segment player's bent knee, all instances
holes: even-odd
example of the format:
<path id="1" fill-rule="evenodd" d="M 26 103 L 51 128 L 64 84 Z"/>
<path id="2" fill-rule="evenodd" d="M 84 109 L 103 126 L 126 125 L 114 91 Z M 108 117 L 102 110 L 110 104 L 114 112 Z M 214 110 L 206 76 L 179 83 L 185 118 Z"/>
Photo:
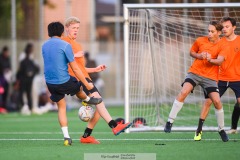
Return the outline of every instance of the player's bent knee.
<path id="1" fill-rule="evenodd" d="M 215 106 L 220 106 L 221 104 L 221 100 L 219 99 L 214 99 L 213 102 Z"/>
<path id="2" fill-rule="evenodd" d="M 182 89 L 179 95 L 180 97 L 185 98 L 186 98 L 191 91 L 190 90 Z"/>
<path id="3" fill-rule="evenodd" d="M 220 98 L 213 98 L 212 101 L 216 109 L 221 109 L 222 107 L 221 101 Z"/>
<path id="4" fill-rule="evenodd" d="M 207 99 L 206 97 L 204 104 L 205 102 L 205 106 L 209 106 L 210 107 L 212 103 L 212 100 L 208 97 Z"/>

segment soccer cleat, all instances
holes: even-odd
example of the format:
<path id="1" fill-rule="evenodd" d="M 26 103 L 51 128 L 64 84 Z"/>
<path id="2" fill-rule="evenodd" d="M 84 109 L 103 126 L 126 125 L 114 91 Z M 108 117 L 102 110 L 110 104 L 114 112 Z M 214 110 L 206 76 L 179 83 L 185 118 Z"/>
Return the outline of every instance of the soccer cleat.
<path id="1" fill-rule="evenodd" d="M 100 144 L 100 142 L 93 137 L 91 136 L 89 136 L 85 138 L 83 137 L 80 138 L 80 142 L 82 143 L 95 144 Z"/>
<path id="2" fill-rule="evenodd" d="M 164 129 L 164 132 L 169 133 L 171 132 L 171 130 L 173 123 L 167 122 Z"/>
<path id="3" fill-rule="evenodd" d="M 70 138 L 64 138 L 64 146 L 70 146 L 72 143 L 72 139 Z"/>
<path id="4" fill-rule="evenodd" d="M 237 129 L 231 129 L 225 132 L 228 134 L 237 134 L 238 133 Z"/>
<path id="5" fill-rule="evenodd" d="M 96 105 L 102 102 L 102 98 L 98 98 L 90 97 L 90 100 L 88 101 L 83 101 L 82 104 L 86 106 L 88 104 Z"/>
<path id="6" fill-rule="evenodd" d="M 129 123 L 122 124 L 118 124 L 116 127 L 112 129 L 112 132 L 115 133 L 113 134 L 117 136 L 118 135 L 122 132 L 124 132 L 124 130 L 128 128 L 133 124 L 129 122 Z"/>
<path id="7" fill-rule="evenodd" d="M 201 132 L 197 132 L 196 130 L 194 138 L 195 141 L 200 141 L 201 140 L 202 130 Z"/>
<path id="8" fill-rule="evenodd" d="M 227 142 L 229 140 L 228 136 L 224 130 L 220 130 L 222 131 L 219 131 L 219 133 L 223 142 Z"/>

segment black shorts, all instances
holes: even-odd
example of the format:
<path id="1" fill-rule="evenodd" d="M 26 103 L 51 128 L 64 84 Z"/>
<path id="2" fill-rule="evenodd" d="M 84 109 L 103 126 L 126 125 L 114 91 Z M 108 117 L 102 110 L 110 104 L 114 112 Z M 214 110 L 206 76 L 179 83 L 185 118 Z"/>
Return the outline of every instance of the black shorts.
<path id="1" fill-rule="evenodd" d="M 65 94 L 73 96 L 74 95 L 80 91 L 80 88 L 82 84 L 74 77 L 70 76 L 70 79 L 66 82 L 62 84 L 50 84 L 46 83 L 49 91 L 51 94 L 50 98 L 53 102 L 57 102 L 64 98 L 65 96 Z"/>
<path id="2" fill-rule="evenodd" d="M 91 90 L 87 90 L 87 89 L 84 84 L 82 84 L 83 88 L 83 91 L 88 95 L 92 94 L 90 93 L 98 92 L 100 96 L 100 94 L 98 90 L 94 84 L 92 85 L 94 86 Z M 85 79 L 90 83 L 94 83 L 88 78 Z"/>
<path id="3" fill-rule="evenodd" d="M 235 94 L 236 98 L 239 98 L 240 96 L 240 81 L 230 82 L 224 81 L 220 81 L 219 80 L 218 85 L 220 96 L 222 96 L 228 88 L 231 88 Z"/>

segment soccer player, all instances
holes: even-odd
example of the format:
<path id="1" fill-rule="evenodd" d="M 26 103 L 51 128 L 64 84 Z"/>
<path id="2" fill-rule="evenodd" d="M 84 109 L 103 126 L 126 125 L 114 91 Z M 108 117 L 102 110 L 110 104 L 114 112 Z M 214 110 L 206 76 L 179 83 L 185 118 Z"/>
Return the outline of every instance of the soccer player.
<path id="1" fill-rule="evenodd" d="M 200 85 L 203 89 L 205 97 L 209 96 L 212 101 L 213 101 L 219 129 L 219 133 L 221 137 L 224 142 L 228 141 L 228 137 L 226 133 L 223 128 L 224 126 L 224 114 L 218 91 L 217 83 L 218 71 L 219 67 L 226 57 L 227 48 L 221 40 L 219 36 L 220 36 L 222 28 L 223 28 L 221 24 L 216 21 L 211 21 L 208 27 L 208 36 L 201 37 L 197 38 L 191 48 L 190 52 L 190 56 L 195 59 L 189 70 L 180 92 L 176 98 L 174 102 L 171 110 L 166 124 L 164 130 L 167 134 L 171 132 L 172 125 L 179 112 L 183 106 L 185 99 L 188 95 L 193 90 L 196 85 Z"/>
<path id="2" fill-rule="evenodd" d="M 50 97 L 52 101 L 57 103 L 58 109 L 58 118 L 64 137 L 64 145 L 68 146 L 72 144 L 72 141 L 69 135 L 68 130 L 68 122 L 66 112 L 66 102 L 64 98 L 65 94 L 75 95 L 81 99 L 85 102 L 89 104 L 97 104 L 102 102 L 101 98 L 88 97 L 83 90 L 81 84 L 75 77 L 71 77 L 68 72 L 68 66 L 72 69 L 78 79 L 83 83 L 87 90 L 91 90 L 94 86 L 92 84 L 87 82 L 83 75 L 81 71 L 74 60 L 72 49 L 70 44 L 60 39 L 64 31 L 64 26 L 59 22 L 53 22 L 48 25 L 48 34 L 50 39 L 45 42 L 42 47 L 42 54 L 44 62 L 44 73 L 46 81 L 47 86 L 51 95 Z"/>
<path id="3" fill-rule="evenodd" d="M 239 67 L 240 63 L 240 36 L 236 35 L 234 32 L 236 28 L 236 20 L 232 18 L 228 17 L 224 17 L 221 21 L 223 26 L 223 30 L 222 31 L 225 37 L 221 38 L 229 47 L 229 53 L 227 58 L 226 61 L 224 61 L 220 67 L 218 81 L 219 94 L 222 96 L 228 88 L 231 88 L 235 94 L 237 101 L 234 107 L 232 115 L 232 123 L 230 131 L 226 131 L 227 134 L 232 134 L 237 133 L 237 126 L 240 114 L 240 71 Z M 203 109 L 202 109 L 198 125 L 198 127 L 195 133 L 194 140 L 196 141 L 200 141 L 201 139 L 202 131 L 202 127 L 205 120 L 208 114 L 212 102 L 210 98 L 207 98 L 204 103 Z"/>
<path id="4" fill-rule="evenodd" d="M 89 83 L 93 84 L 93 83 L 88 73 L 99 72 L 100 72 L 106 69 L 106 65 L 100 65 L 95 68 L 85 68 L 85 64 L 84 53 L 80 44 L 77 43 L 76 40 L 79 29 L 80 24 L 80 20 L 76 17 L 69 17 L 65 22 L 66 37 L 61 38 L 71 44 L 74 53 L 74 57 L 77 63 L 77 64 L 83 73 L 86 79 Z M 117 135 L 124 131 L 125 129 L 130 127 L 132 123 L 121 124 L 117 124 L 112 118 L 106 108 L 104 102 L 101 103 L 96 105 L 96 110 L 94 116 L 89 122 L 82 137 L 80 137 L 80 143 L 85 143 L 97 144 L 101 143 L 92 136 L 90 136 L 92 132 L 92 131 L 101 116 L 106 122 L 107 122 L 110 128 L 112 128 L 113 135 Z M 101 96 L 96 87 L 95 85 L 93 89 L 87 90 L 85 86 L 83 84 L 83 89 L 87 94 L 92 96 L 101 98 Z M 69 71 L 70 75 L 74 76 L 76 75 L 70 68 Z"/>

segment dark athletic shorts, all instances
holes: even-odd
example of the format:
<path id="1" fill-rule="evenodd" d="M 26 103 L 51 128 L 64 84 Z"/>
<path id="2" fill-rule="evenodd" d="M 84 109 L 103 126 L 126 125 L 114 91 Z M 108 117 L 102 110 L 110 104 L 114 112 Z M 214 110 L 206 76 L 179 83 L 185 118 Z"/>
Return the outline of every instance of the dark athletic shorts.
<path id="1" fill-rule="evenodd" d="M 240 81 L 231 82 L 225 81 L 219 81 L 218 83 L 219 93 L 221 97 L 229 87 L 230 88 L 231 88 L 235 94 L 236 98 L 236 99 L 240 97 Z"/>
<path id="2" fill-rule="evenodd" d="M 64 98 L 65 96 L 65 94 L 73 96 L 74 95 L 80 91 L 80 87 L 82 86 L 81 82 L 80 82 L 74 77 L 70 76 L 70 79 L 66 82 L 62 84 L 50 84 L 46 83 L 49 91 L 51 94 L 50 98 L 53 102 L 57 102 Z"/>

